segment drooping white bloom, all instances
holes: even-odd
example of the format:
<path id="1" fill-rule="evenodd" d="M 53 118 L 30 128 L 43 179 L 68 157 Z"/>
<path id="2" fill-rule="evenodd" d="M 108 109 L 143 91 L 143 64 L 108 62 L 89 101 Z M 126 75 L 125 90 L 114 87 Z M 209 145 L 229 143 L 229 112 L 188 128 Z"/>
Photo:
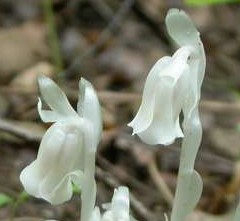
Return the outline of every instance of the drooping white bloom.
<path id="1" fill-rule="evenodd" d="M 103 213 L 102 217 L 101 215 L 98 207 L 95 207 L 95 208 L 92 215 L 91 221 L 136 221 L 130 214 L 129 192 L 128 188 L 124 186 L 121 186 L 114 190 L 114 192 L 111 203 L 107 204 L 106 203 L 103 207 L 107 210 Z"/>
<path id="2" fill-rule="evenodd" d="M 51 110 L 42 110 L 42 103 L 40 98 L 38 104 L 38 111 L 41 118 L 44 122 L 55 122 L 46 132 L 42 139 L 36 160 L 29 165 L 21 172 L 20 179 L 26 191 L 33 196 L 44 199 L 52 204 L 60 204 L 70 199 L 72 195 L 72 183 L 81 187 L 86 185 L 87 176 L 92 176 L 91 179 L 94 183 L 94 172 L 89 175 L 86 171 L 94 171 L 95 165 L 95 152 L 101 136 L 102 126 L 100 106 L 95 92 L 91 84 L 87 81 L 83 79 L 79 82 L 80 92 L 79 100 L 76 113 L 68 101 L 66 96 L 58 86 L 50 79 L 46 77 L 40 77 L 38 82 L 40 91 L 43 99 Z M 93 197 L 89 199 L 94 201 L 89 203 L 94 205 L 95 201 L 95 193 L 93 191 Z M 92 159 L 91 163 L 88 159 Z"/>
<path id="3" fill-rule="evenodd" d="M 185 119 L 189 118 L 193 110 L 197 107 L 200 97 L 200 89 L 204 75 L 205 65 L 205 58 L 203 46 L 198 32 L 189 17 L 184 12 L 177 9 L 171 9 L 168 13 L 166 19 L 166 25 L 169 34 L 172 38 L 180 47 L 174 54 L 172 57 L 167 56 L 162 58 L 154 65 L 149 74 L 146 81 L 143 93 L 142 102 L 137 114 L 133 120 L 129 124 L 133 129 L 133 134 L 137 134 L 144 142 L 152 145 L 159 144 L 168 145 L 174 142 L 175 139 L 179 137 L 183 137 L 183 133 L 179 123 L 179 115 L 182 110 Z"/>

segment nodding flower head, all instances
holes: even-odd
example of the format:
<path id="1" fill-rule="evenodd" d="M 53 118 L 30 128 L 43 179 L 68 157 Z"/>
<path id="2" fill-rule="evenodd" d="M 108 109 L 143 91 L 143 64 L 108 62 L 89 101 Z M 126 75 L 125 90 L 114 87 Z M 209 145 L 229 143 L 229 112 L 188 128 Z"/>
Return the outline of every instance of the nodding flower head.
<path id="1" fill-rule="evenodd" d="M 133 134 L 137 134 L 145 143 L 153 145 L 158 144 L 168 145 L 174 142 L 175 139 L 184 135 L 179 123 L 179 116 L 181 111 L 183 111 L 184 119 L 189 118 L 192 113 L 193 109 L 197 108 L 200 97 L 200 91 L 205 69 L 205 56 L 203 46 L 197 30 L 188 16 L 184 12 L 177 9 L 171 9 L 168 13 L 166 19 L 166 25 L 169 34 L 172 38 L 180 47 L 174 54 L 172 57 L 166 56 L 157 61 L 150 71 L 147 77 L 143 93 L 142 102 L 136 116 L 128 125 L 133 128 Z"/>
<path id="2" fill-rule="evenodd" d="M 80 89 L 80 94 L 76 112 L 71 106 L 62 90 L 50 79 L 46 77 L 40 77 L 38 81 L 40 91 L 43 99 L 51 110 L 42 110 L 42 100 L 39 98 L 38 107 L 38 111 L 41 118 L 44 122 L 54 122 L 54 124 L 47 130 L 42 139 L 36 160 L 29 165 L 21 172 L 20 179 L 26 191 L 30 194 L 36 197 L 45 199 L 52 204 L 60 204 L 70 199 L 72 195 L 72 182 L 81 187 L 85 174 L 84 159 L 87 153 L 95 153 L 101 136 L 102 128 L 102 124 L 100 106 L 95 92 L 91 84 L 83 78 L 79 83 Z"/>

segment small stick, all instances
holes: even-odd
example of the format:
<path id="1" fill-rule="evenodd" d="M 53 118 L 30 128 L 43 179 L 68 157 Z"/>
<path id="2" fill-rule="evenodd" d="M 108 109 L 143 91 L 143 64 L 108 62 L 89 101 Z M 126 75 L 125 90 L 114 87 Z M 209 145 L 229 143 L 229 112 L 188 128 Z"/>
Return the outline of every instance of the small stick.
<path id="1" fill-rule="evenodd" d="M 136 0 L 124 0 L 119 9 L 115 14 L 111 21 L 107 26 L 102 32 L 99 37 L 96 43 L 87 50 L 87 51 L 76 58 L 67 70 L 64 71 L 65 75 L 67 76 L 72 75 L 73 72 L 78 73 L 79 72 L 78 68 L 82 66 L 83 60 L 93 55 L 100 50 L 103 46 L 109 39 L 114 31 L 119 27 L 128 12 L 129 12 L 135 1 Z"/>
<path id="2" fill-rule="evenodd" d="M 173 196 L 170 190 L 165 181 L 162 177 L 157 168 L 156 163 L 153 157 L 152 157 L 151 161 L 148 164 L 148 170 L 150 175 L 152 179 L 159 191 L 162 195 L 166 202 L 169 206 L 171 208 L 172 206 L 174 197 Z"/>
<path id="3" fill-rule="evenodd" d="M 141 95 L 140 94 L 124 92 L 106 91 L 97 91 L 100 100 L 105 103 L 119 104 L 122 103 L 139 103 L 141 99 Z M 202 100 L 201 102 L 200 100 L 200 109 L 201 109 L 214 113 L 224 113 L 239 114 L 240 112 L 240 102 L 235 102 L 206 100 Z M 12 94 L 29 95 L 33 95 L 37 93 L 35 92 L 30 91 L 26 91 L 22 88 L 6 87 L 2 86 L 0 89 L 0 92 L 6 94 Z M 70 88 L 65 88 L 66 94 L 73 99 L 77 99 L 78 97 L 78 90 L 68 89 Z"/>
<path id="4" fill-rule="evenodd" d="M 90 0 L 88 1 L 92 4 L 92 8 L 93 7 L 98 10 L 98 11 L 102 16 L 103 17 L 105 18 L 103 19 L 109 20 L 113 17 L 114 13 L 110 7 L 102 0 Z"/>
<path id="5" fill-rule="evenodd" d="M 31 129 L 17 124 L 22 122 L 5 120 L 5 119 L 0 118 L 0 131 L 5 131 L 10 133 L 13 134 L 18 137 L 23 138 L 30 141 L 39 141 L 41 140 L 43 135 L 45 131 L 43 127 L 41 131 L 40 128 L 40 126 L 39 128 L 37 132 L 37 133 L 32 130 Z M 37 125 L 35 126 L 39 126 L 40 125 L 35 124 Z"/>

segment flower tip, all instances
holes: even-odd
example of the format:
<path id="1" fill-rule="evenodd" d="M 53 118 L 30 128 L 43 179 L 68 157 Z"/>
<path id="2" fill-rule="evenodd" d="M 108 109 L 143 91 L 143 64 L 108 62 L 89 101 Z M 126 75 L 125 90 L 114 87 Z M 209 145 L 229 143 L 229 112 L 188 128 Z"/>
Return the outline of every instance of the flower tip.
<path id="1" fill-rule="evenodd" d="M 86 89 L 89 88 L 93 90 L 93 87 L 91 83 L 84 78 L 82 76 L 79 82 L 79 85 L 80 95 L 83 100 L 85 97 Z"/>
<path id="2" fill-rule="evenodd" d="M 44 75 L 39 75 L 37 79 L 38 86 L 40 90 L 41 94 L 43 94 L 44 90 L 54 89 L 52 88 L 57 86 L 56 85 L 54 81 Z"/>
<path id="3" fill-rule="evenodd" d="M 186 45 L 199 43 L 199 33 L 193 23 L 189 16 L 182 10 L 180 10 L 175 8 L 169 10 L 166 17 L 166 26 L 169 34 L 175 42 L 181 46 Z"/>
<path id="4" fill-rule="evenodd" d="M 184 11 L 177 8 L 172 8 L 168 10 L 166 17 L 166 19 L 170 16 L 175 14 L 182 13 L 183 12 L 184 14 Z"/>
<path id="5" fill-rule="evenodd" d="M 84 78 L 82 76 L 79 82 L 79 88 L 81 89 L 85 89 L 87 87 L 92 87 L 91 83 Z"/>
<path id="6" fill-rule="evenodd" d="M 85 87 L 86 83 L 86 79 L 82 77 L 81 78 L 79 82 L 79 88 L 84 87 Z"/>
<path id="7" fill-rule="evenodd" d="M 132 128 L 132 122 L 131 122 L 127 124 L 127 126 Z"/>
<path id="8" fill-rule="evenodd" d="M 38 76 L 37 79 L 39 85 L 40 85 L 46 82 L 46 83 L 50 81 L 51 81 L 51 79 L 42 74 Z"/>
<path id="9" fill-rule="evenodd" d="M 83 78 L 79 81 L 79 98 L 77 106 L 77 111 L 79 116 L 91 122 L 95 129 L 93 130 L 96 136 L 97 143 L 100 141 L 102 132 L 102 120 L 101 107 L 98 99 L 97 94 L 93 86 L 90 82 Z"/>

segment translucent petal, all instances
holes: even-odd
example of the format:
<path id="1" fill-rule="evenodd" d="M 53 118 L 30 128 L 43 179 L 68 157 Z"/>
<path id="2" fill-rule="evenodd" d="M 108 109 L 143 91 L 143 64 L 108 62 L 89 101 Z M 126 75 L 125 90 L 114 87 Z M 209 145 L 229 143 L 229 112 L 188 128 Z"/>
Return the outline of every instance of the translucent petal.
<path id="1" fill-rule="evenodd" d="M 90 82 L 89 82 L 83 78 L 80 79 L 79 85 L 80 91 L 79 98 L 77 106 L 78 115 L 86 120 L 87 120 L 94 126 L 93 131 L 95 135 L 96 145 L 97 145 L 101 138 L 102 130 L 102 123 L 101 110 L 99 102 L 95 91 L 93 87 Z"/>
<path id="2" fill-rule="evenodd" d="M 57 122 L 45 133 L 41 143 L 38 154 L 37 159 L 23 170 L 20 176 L 20 180 L 28 193 L 34 196 L 43 198 L 53 204 L 59 204 L 69 199 L 72 194 L 72 180 L 78 183 L 81 183 L 83 166 L 82 157 L 83 159 L 83 138 L 75 123 L 66 124 L 66 122 Z"/>
<path id="3" fill-rule="evenodd" d="M 200 99 L 202 79 L 204 75 L 205 69 L 204 62 L 205 64 L 205 57 L 199 57 L 199 59 L 191 60 L 190 61 L 190 69 L 191 73 L 189 73 L 188 82 L 188 92 L 185 104 L 184 103 L 183 110 L 184 116 L 189 118 L 195 108 L 198 108 L 198 104 Z"/>
<path id="4" fill-rule="evenodd" d="M 72 194 L 72 187 L 71 183 L 73 182 L 71 175 L 73 171 L 83 171 L 83 162 L 78 161 L 83 158 L 83 141 L 82 134 L 78 133 L 77 128 L 67 128 L 68 131 L 65 132 L 65 139 L 61 149 L 60 149 L 55 162 L 53 166 L 47 175 L 44 179 L 41 184 L 41 193 L 46 196 L 44 198 L 49 201 L 53 204 L 58 204 L 70 199 Z M 79 180 L 78 183 L 84 182 Z"/>
<path id="5" fill-rule="evenodd" d="M 173 104 L 174 100 L 173 99 L 173 92 L 175 85 L 173 79 L 166 76 L 162 78 L 160 83 L 158 83 L 158 87 L 154 93 L 156 94 L 154 104 L 154 113 L 153 120 L 148 128 L 137 135 L 146 143 L 152 145 L 160 144 L 167 145 L 173 143 L 177 135 L 177 130 L 179 134 L 180 129 L 179 122 L 174 121 L 174 116 L 180 113 L 174 113 Z M 181 132 L 181 137 L 183 136 Z"/>
<path id="6" fill-rule="evenodd" d="M 42 102 L 40 98 L 38 100 L 37 109 L 38 107 L 38 112 L 42 121 L 45 122 L 55 122 L 63 118 L 63 115 L 60 115 L 56 112 L 49 110 L 43 110 L 42 107 Z"/>
<path id="7" fill-rule="evenodd" d="M 189 117 L 194 109 L 197 107 L 200 98 L 200 94 L 201 86 L 205 72 L 206 62 L 205 54 L 202 42 L 201 41 L 199 33 L 195 27 L 191 20 L 185 12 L 177 9 L 170 9 L 167 15 L 166 19 L 166 23 L 167 29 L 170 35 L 178 45 L 182 46 L 187 45 L 192 47 L 192 53 L 189 59 L 189 62 L 191 75 L 189 78 L 189 90 L 190 90 L 188 98 L 185 104 L 184 111 L 184 116 Z"/>
<path id="8" fill-rule="evenodd" d="M 199 33 L 195 27 L 191 20 L 185 12 L 181 10 L 177 9 L 170 9 L 167 14 L 165 21 L 166 21 L 166 26 L 169 34 L 177 44 L 181 46 L 188 45 L 196 45 L 200 41 L 199 34 Z"/>
<path id="9" fill-rule="evenodd" d="M 41 181 L 45 176 L 48 171 L 52 168 L 57 155 L 58 155 L 59 149 L 58 147 L 62 145 L 64 141 L 64 134 L 61 130 L 57 129 L 56 130 L 54 126 L 51 126 L 47 131 L 43 137 L 39 150 L 38 154 L 38 158 L 34 161 L 22 171 L 20 175 L 20 179 L 26 191 L 30 194 L 36 197 L 41 197 L 39 194 L 39 185 Z M 53 148 L 56 146 L 58 148 Z M 40 162 L 39 160 L 40 157 Z"/>
<path id="10" fill-rule="evenodd" d="M 170 64 L 171 58 L 169 57 L 164 57 L 158 61 L 153 67 L 150 71 L 146 80 L 146 82 L 144 88 L 142 100 L 140 107 L 135 117 L 128 125 L 129 126 L 133 128 L 133 134 L 139 133 L 140 132 L 146 129 L 151 123 L 153 119 L 153 107 L 154 103 L 155 95 L 154 91 L 156 90 L 156 85 L 158 81 L 160 73 Z"/>
<path id="11" fill-rule="evenodd" d="M 188 85 L 185 80 L 185 76 L 188 76 L 189 68 L 187 64 L 175 65 L 179 62 L 173 63 L 168 72 L 175 73 L 178 78 L 172 78 L 171 75 L 161 77 L 158 84 L 159 85 L 155 92 L 154 113 L 153 120 L 150 126 L 145 130 L 138 134 L 141 139 L 145 142 L 152 145 L 159 144 L 168 145 L 174 142 L 175 138 L 183 137 L 183 134 L 179 124 L 179 115 L 185 101 L 186 94 L 188 93 L 187 88 Z"/>
<path id="12" fill-rule="evenodd" d="M 178 50 L 163 69 L 159 70 L 158 76 L 153 83 L 156 85 L 148 85 L 151 86 L 151 93 L 145 98 L 151 102 L 151 106 L 146 104 L 145 108 L 145 112 L 141 112 L 142 115 L 139 114 L 139 122 L 135 122 L 135 126 L 139 124 L 139 129 L 138 128 L 133 131 L 136 132 L 143 141 L 149 144 L 160 144 L 167 145 L 172 143 L 178 137 L 183 137 L 183 134 L 179 124 L 179 115 L 185 101 L 186 91 L 187 87 L 189 86 L 184 73 L 188 73 L 189 67 L 187 63 L 188 57 L 190 53 L 189 49 L 183 47 Z M 140 125 L 143 124 L 142 118 L 148 114 L 151 113 L 151 119 L 148 124 L 144 124 L 144 127 Z"/>
<path id="13" fill-rule="evenodd" d="M 44 76 L 40 76 L 38 79 L 38 83 L 41 94 L 43 99 L 52 110 L 56 113 L 65 117 L 71 116 L 75 116 L 77 115 L 76 113 L 68 101 L 67 97 L 66 96 L 63 92 L 57 85 L 56 83 L 51 80 L 51 79 Z"/>
<path id="14" fill-rule="evenodd" d="M 65 176 L 63 176 L 61 180 L 56 183 L 55 182 L 56 186 L 49 192 L 44 192 L 46 191 L 45 187 L 49 187 L 48 186 L 49 183 L 47 179 L 43 181 L 39 191 L 40 191 L 41 197 L 53 205 L 56 205 L 61 204 L 71 199 L 73 193 L 73 189 L 72 184 L 74 179 L 75 180 L 81 181 L 84 179 L 84 175 L 82 171 L 78 170 L 80 171 L 75 171 L 67 173 Z"/>

